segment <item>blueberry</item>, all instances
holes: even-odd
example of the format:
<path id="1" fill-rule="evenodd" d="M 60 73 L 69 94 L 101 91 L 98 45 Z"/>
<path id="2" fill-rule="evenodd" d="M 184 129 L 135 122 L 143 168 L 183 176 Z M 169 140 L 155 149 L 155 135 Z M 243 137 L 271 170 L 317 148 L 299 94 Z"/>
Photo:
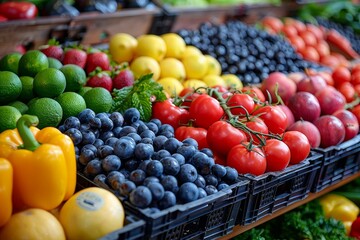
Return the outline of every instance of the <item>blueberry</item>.
<path id="1" fill-rule="evenodd" d="M 135 146 L 135 152 L 134 150 L 135 158 L 138 160 L 143 160 L 150 159 L 153 154 L 154 154 L 154 150 L 153 145 L 150 144 L 140 143 Z"/>
<path id="2" fill-rule="evenodd" d="M 78 155 L 80 154 L 80 150 L 78 146 L 74 146 L 75 154 Z"/>
<path id="3" fill-rule="evenodd" d="M 83 130 L 86 131 L 90 131 L 94 134 L 95 138 L 95 139 L 99 138 L 100 134 L 100 130 L 98 129 L 90 128 L 87 130 Z"/>
<path id="4" fill-rule="evenodd" d="M 104 174 L 100 174 L 96 176 L 95 176 L 94 180 L 93 178 L 94 183 L 100 187 L 107 189 L 109 189 L 109 187 L 106 183 L 106 175 Z"/>
<path id="5" fill-rule="evenodd" d="M 138 164 L 138 168 L 146 172 L 146 167 L 149 162 L 153 160 L 148 159 L 146 160 L 141 161 L 139 165 Z"/>
<path id="6" fill-rule="evenodd" d="M 212 185 L 207 185 L 205 188 L 205 192 L 206 190 L 207 195 L 211 195 L 217 192 L 218 192 L 218 191 L 216 187 Z"/>
<path id="7" fill-rule="evenodd" d="M 190 159 L 191 163 L 195 166 L 199 173 L 205 175 L 210 173 L 211 172 L 211 168 L 215 163 L 213 158 L 208 157 L 205 153 L 199 152 L 198 152 Z"/>
<path id="8" fill-rule="evenodd" d="M 158 206 L 161 210 L 169 208 L 176 205 L 176 197 L 174 193 L 170 191 L 165 191 L 162 199 L 158 201 Z"/>
<path id="9" fill-rule="evenodd" d="M 198 148 L 198 143 L 195 139 L 191 138 L 187 138 L 185 139 L 181 142 L 185 145 L 189 145 L 194 146 L 197 150 Z"/>
<path id="10" fill-rule="evenodd" d="M 69 136 L 73 142 L 74 145 L 78 145 L 82 142 L 83 138 L 83 136 L 79 129 L 73 128 L 71 128 L 65 131 L 65 135 Z"/>
<path id="11" fill-rule="evenodd" d="M 176 152 L 184 156 L 185 160 L 185 162 L 187 162 L 194 156 L 197 151 L 197 149 L 192 145 L 183 145 L 179 147 Z"/>
<path id="12" fill-rule="evenodd" d="M 114 125 L 112 121 L 109 117 L 105 116 L 107 117 L 104 117 L 100 118 L 101 122 L 101 130 L 105 132 L 105 131 L 109 131 L 113 129 Z"/>
<path id="13" fill-rule="evenodd" d="M 104 141 L 98 138 L 98 140 L 97 138 L 93 144 L 96 148 L 100 147 L 100 146 L 104 145 Z M 111 145 L 109 144 L 108 144 L 106 145 Z"/>
<path id="14" fill-rule="evenodd" d="M 138 109 L 134 108 L 130 108 L 126 110 L 125 111 L 123 115 L 124 119 L 124 121 L 127 125 L 131 125 L 133 123 L 138 121 L 139 119 L 140 121 L 140 113 Z"/>
<path id="15" fill-rule="evenodd" d="M 158 128 L 162 125 L 161 121 L 158 119 L 154 118 L 150 120 L 150 122 L 156 124 Z"/>
<path id="16" fill-rule="evenodd" d="M 169 139 L 165 141 L 164 145 L 164 149 L 168 151 L 172 154 L 176 152 L 177 150 L 182 144 L 179 140 L 173 137 L 174 138 L 169 138 Z"/>
<path id="17" fill-rule="evenodd" d="M 123 127 L 120 126 L 113 128 L 112 131 L 114 135 L 114 137 L 119 138 L 120 138 L 120 136 L 122 128 Z"/>
<path id="18" fill-rule="evenodd" d="M 89 161 L 84 170 L 84 174 L 91 179 L 92 179 L 97 175 L 103 172 L 102 169 L 101 165 L 101 161 L 98 159 L 94 159 L 90 161 Z"/>
<path id="19" fill-rule="evenodd" d="M 160 181 L 160 182 L 163 186 L 165 190 L 170 191 L 176 194 L 178 191 L 179 190 L 177 178 L 171 175 L 164 175 Z"/>
<path id="20" fill-rule="evenodd" d="M 108 172 L 112 171 L 119 170 L 121 166 L 121 160 L 115 155 L 109 155 L 102 159 L 102 167 L 104 171 Z"/>
<path id="21" fill-rule="evenodd" d="M 174 134 L 174 132 L 175 132 L 173 127 L 169 124 L 162 124 L 159 128 L 158 136 L 159 135 L 163 135 L 167 136 L 168 133 Z"/>
<path id="22" fill-rule="evenodd" d="M 96 154 L 97 152 L 97 147 L 95 145 L 91 144 L 88 144 L 84 145 L 81 149 L 81 151 L 83 151 L 87 149 L 91 150 L 92 151 Z"/>
<path id="23" fill-rule="evenodd" d="M 114 149 L 111 146 L 107 145 L 104 145 L 100 146 L 97 150 L 97 156 L 102 159 L 114 153 Z"/>
<path id="24" fill-rule="evenodd" d="M 222 180 L 229 184 L 231 184 L 235 182 L 238 176 L 238 173 L 236 169 L 231 167 L 226 166 L 225 169 L 226 167 L 226 173 L 224 177 L 223 176 Z"/>
<path id="25" fill-rule="evenodd" d="M 150 177 L 146 177 L 143 182 L 143 185 L 146 186 L 150 183 L 155 182 L 160 183 L 160 182 L 159 178 L 152 176 L 148 176 Z"/>
<path id="26" fill-rule="evenodd" d="M 216 177 L 221 178 L 225 176 L 227 171 L 226 170 L 225 166 L 218 164 L 214 164 L 211 168 L 212 175 L 213 173 Z"/>
<path id="27" fill-rule="evenodd" d="M 108 117 L 112 120 L 114 127 L 121 127 L 123 125 L 124 119 L 121 113 L 117 112 L 112 112 L 110 116 Z"/>
<path id="28" fill-rule="evenodd" d="M 185 157 L 182 155 L 178 153 L 175 153 L 170 156 L 174 157 L 178 162 L 180 166 L 181 165 L 185 164 Z"/>
<path id="29" fill-rule="evenodd" d="M 105 132 L 101 132 L 99 136 L 100 139 L 104 141 L 105 141 L 109 138 L 114 137 L 114 133 L 111 131 L 107 131 Z"/>
<path id="30" fill-rule="evenodd" d="M 134 127 L 130 126 L 125 126 L 120 130 L 119 137 L 127 136 L 130 133 L 137 133 L 136 129 Z"/>
<path id="31" fill-rule="evenodd" d="M 129 180 L 133 181 L 136 185 L 141 185 L 146 177 L 146 173 L 142 170 L 141 169 L 137 169 L 135 170 L 134 170 L 130 173 Z"/>
<path id="32" fill-rule="evenodd" d="M 205 179 L 202 175 L 198 175 L 197 179 L 194 181 L 194 184 L 198 186 L 200 188 L 205 188 L 206 184 L 206 180 Z"/>
<path id="33" fill-rule="evenodd" d="M 119 138 L 114 147 L 114 153 L 121 159 L 128 159 L 135 155 L 134 154 L 136 144 L 134 140 L 132 138 L 126 136 Z"/>
<path id="34" fill-rule="evenodd" d="M 79 155 L 78 161 L 83 165 L 87 165 L 89 161 L 93 160 L 96 156 L 96 155 L 92 150 L 88 149 L 82 149 Z"/>
<path id="35" fill-rule="evenodd" d="M 181 182 L 185 183 L 186 182 L 193 182 L 197 179 L 198 175 L 196 168 L 193 165 L 189 164 L 184 164 L 180 166 L 180 171 L 178 174 L 178 178 Z"/>
<path id="36" fill-rule="evenodd" d="M 198 199 L 200 199 L 206 197 L 207 195 L 206 191 L 202 188 L 199 188 L 198 186 L 199 196 L 198 194 Z"/>
<path id="37" fill-rule="evenodd" d="M 93 144 L 95 142 L 96 138 L 96 136 L 92 131 L 88 130 L 85 130 L 81 132 L 82 134 L 82 140 L 81 144 L 84 145 L 89 144 Z"/>
<path id="38" fill-rule="evenodd" d="M 180 202 L 185 203 L 191 202 L 198 199 L 199 193 L 198 188 L 194 183 L 190 182 L 186 182 L 181 185 L 177 194 L 178 197 Z"/>
<path id="39" fill-rule="evenodd" d="M 213 158 L 213 153 L 211 149 L 207 148 L 204 148 L 199 151 L 202 152 L 206 154 L 208 156 L 212 158 Z"/>
<path id="40" fill-rule="evenodd" d="M 59 127 L 58 125 L 58 130 L 63 133 L 67 130 L 64 125 L 60 125 Z"/>
<path id="41" fill-rule="evenodd" d="M 104 112 L 100 112 L 102 113 L 97 113 L 95 116 L 96 118 L 100 118 L 99 119 L 108 117 L 108 114 Z"/>
<path id="42" fill-rule="evenodd" d="M 133 138 L 136 144 L 140 143 L 141 139 L 142 139 L 139 134 L 135 133 L 130 133 L 126 136 Z"/>
<path id="43" fill-rule="evenodd" d="M 66 130 L 67 129 L 74 128 L 78 129 L 80 128 L 80 124 L 81 124 L 79 119 L 78 118 L 74 116 L 71 116 L 66 119 L 65 120 L 63 124 Z"/>
<path id="44" fill-rule="evenodd" d="M 152 201 L 152 194 L 148 187 L 143 186 L 139 186 L 130 193 L 130 197 L 129 198 L 131 203 L 135 206 L 141 208 L 145 208 L 149 206 Z"/>
<path id="45" fill-rule="evenodd" d="M 136 189 L 136 184 L 133 182 L 129 180 L 125 180 L 125 182 L 121 183 L 120 186 L 119 191 L 121 195 L 126 197 L 129 196 L 132 191 Z"/>
<path id="46" fill-rule="evenodd" d="M 109 172 L 106 178 L 106 181 L 109 186 L 114 190 L 118 190 L 119 189 L 121 184 L 125 182 L 125 177 L 121 172 L 117 171 L 112 171 L 110 172 Z"/>
<path id="47" fill-rule="evenodd" d="M 89 125 L 90 127 L 96 129 L 100 129 L 101 127 L 101 122 L 100 118 L 95 117 L 91 119 L 90 118 Z"/>
<path id="48" fill-rule="evenodd" d="M 153 201 L 157 201 L 163 198 L 164 194 L 165 191 L 163 186 L 158 182 L 150 182 L 147 186 L 150 190 L 152 194 L 152 199 Z"/>
<path id="49" fill-rule="evenodd" d="M 151 122 L 146 123 L 146 125 L 148 128 L 150 130 L 156 134 L 158 133 L 159 129 L 158 125 L 156 123 L 149 121 Z"/>
<path id="50" fill-rule="evenodd" d="M 119 138 L 113 137 L 109 137 L 111 138 L 107 138 L 104 144 L 110 146 L 114 148 L 115 144 L 118 139 Z"/>
<path id="51" fill-rule="evenodd" d="M 225 183 L 219 183 L 217 187 L 218 191 L 220 191 L 221 190 L 229 187 L 229 185 Z"/>
<path id="52" fill-rule="evenodd" d="M 79 128 L 80 131 L 89 130 L 90 130 L 90 128 L 89 124 L 81 124 Z"/>
<path id="53" fill-rule="evenodd" d="M 132 126 L 133 126 L 137 129 L 137 133 L 141 134 L 143 131 L 148 130 L 148 128 L 144 122 L 140 120 L 136 122 L 131 125 Z M 137 127 L 134 126 L 137 125 Z"/>
<path id="54" fill-rule="evenodd" d="M 118 171 L 121 173 L 125 176 L 126 179 L 128 179 L 130 175 L 130 171 L 124 168 L 122 168 Z"/>
<path id="55" fill-rule="evenodd" d="M 140 136 L 143 138 L 149 138 L 153 140 L 154 140 L 156 136 L 154 132 L 148 129 L 146 130 L 145 130 L 142 132 L 141 132 Z"/>
<path id="56" fill-rule="evenodd" d="M 124 165 L 125 169 L 131 172 L 132 171 L 137 169 L 139 165 L 139 161 L 138 161 L 134 159 L 129 159 L 131 160 L 127 160 Z"/>
<path id="57" fill-rule="evenodd" d="M 91 119 L 95 117 L 95 112 L 93 110 L 86 108 L 88 109 L 85 109 L 78 114 L 78 116 L 77 116 L 81 123 L 89 123 L 90 119 Z"/>
<path id="58" fill-rule="evenodd" d="M 171 156 L 171 155 L 167 150 L 163 149 L 160 150 L 156 152 L 154 152 L 153 156 L 152 154 L 152 159 L 162 159 L 162 158 Z"/>
<path id="59" fill-rule="evenodd" d="M 142 143 L 149 144 L 153 145 L 153 140 L 149 138 L 145 138 L 147 137 L 143 138 L 139 141 Z"/>
<path id="60" fill-rule="evenodd" d="M 165 136 L 161 135 L 157 136 L 153 139 L 154 150 L 157 151 L 158 151 L 164 148 L 164 143 L 169 139 Z"/>
<path id="61" fill-rule="evenodd" d="M 162 163 L 158 160 L 153 160 L 147 164 L 146 169 L 146 173 L 148 176 L 152 176 L 159 177 L 163 174 L 163 167 Z"/>
<path id="62" fill-rule="evenodd" d="M 216 187 L 218 184 L 218 180 L 216 176 L 212 174 L 207 174 L 209 175 L 205 175 L 204 178 L 206 182 L 207 185 L 212 185 Z"/>
<path id="63" fill-rule="evenodd" d="M 180 166 L 178 162 L 175 158 L 171 157 L 165 157 L 160 160 L 163 166 L 164 170 L 164 174 L 168 175 L 172 175 L 174 176 L 178 174 L 180 170 Z"/>

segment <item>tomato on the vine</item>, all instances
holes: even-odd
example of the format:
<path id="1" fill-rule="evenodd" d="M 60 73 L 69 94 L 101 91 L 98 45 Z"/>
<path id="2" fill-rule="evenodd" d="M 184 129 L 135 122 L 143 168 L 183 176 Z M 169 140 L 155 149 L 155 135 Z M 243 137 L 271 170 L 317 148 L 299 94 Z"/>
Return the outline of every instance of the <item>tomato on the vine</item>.
<path id="1" fill-rule="evenodd" d="M 276 134 L 283 134 L 286 129 L 288 124 L 288 120 L 286 114 L 281 110 L 275 106 L 269 105 L 265 105 L 255 110 L 252 114 L 257 116 L 263 120 L 267 126 L 269 131 L 269 133 Z"/>
<path id="2" fill-rule="evenodd" d="M 224 111 L 219 102 L 214 98 L 208 95 L 203 94 L 197 97 L 193 100 L 191 104 L 189 109 L 190 117 L 194 122 L 197 127 L 201 127 L 206 129 L 212 124 L 217 121 L 219 121 L 224 114 Z"/>
<path id="3" fill-rule="evenodd" d="M 172 126 L 175 129 L 184 124 L 187 124 L 189 120 L 189 113 L 187 110 L 174 105 L 170 99 L 168 99 L 162 102 L 157 102 L 153 103 L 152 110 L 152 118 L 156 118 L 160 120 L 163 124 L 168 124 Z"/>
<path id="4" fill-rule="evenodd" d="M 245 143 L 242 144 L 239 144 L 233 147 L 228 153 L 226 162 L 228 166 L 235 168 L 239 174 L 245 174 L 249 173 L 255 175 L 260 175 L 266 172 L 266 160 L 264 152 L 260 148 L 256 147 L 249 149 L 245 146 Z"/>
<path id="5" fill-rule="evenodd" d="M 253 99 L 250 95 L 243 93 L 235 93 L 231 96 L 230 96 L 227 102 L 227 106 L 231 107 L 230 111 L 231 111 L 232 114 L 237 115 L 244 115 L 248 113 L 248 114 L 252 112 L 255 106 L 254 100 Z"/>
<path id="6" fill-rule="evenodd" d="M 263 151 L 264 151 L 267 163 L 267 166 L 266 171 L 280 171 L 285 169 L 289 164 L 291 156 L 291 153 L 289 147 L 283 142 L 277 139 L 268 139 L 263 147 Z"/>
<path id="7" fill-rule="evenodd" d="M 310 152 L 311 147 L 307 137 L 302 133 L 298 131 L 288 131 L 283 134 L 283 136 L 282 141 L 289 147 L 291 154 L 290 164 L 295 164 L 299 163 L 307 158 Z"/>
<path id="8" fill-rule="evenodd" d="M 260 139 L 265 140 L 267 137 L 262 134 L 267 134 L 269 133 L 268 128 L 262 119 L 257 117 L 252 117 L 252 118 L 245 122 L 246 127 L 250 129 L 251 130 L 248 132 L 246 132 L 247 134 L 247 141 L 249 141 L 250 142 L 252 138 L 253 143 L 259 145 L 261 141 L 260 140 Z M 253 134 L 252 132 L 249 132 L 253 130 Z"/>
<path id="9" fill-rule="evenodd" d="M 207 140 L 206 138 L 207 134 L 207 130 L 203 128 L 199 128 L 188 126 L 181 126 L 175 130 L 175 136 L 178 140 L 182 141 L 187 138 L 191 138 L 195 139 L 198 143 L 198 149 L 207 148 L 208 148 Z"/>
<path id="10" fill-rule="evenodd" d="M 234 127 L 229 123 L 225 121 L 218 121 L 214 123 L 208 128 L 207 137 L 207 142 L 211 150 L 225 156 L 229 152 L 232 147 L 244 141 L 246 141 L 246 136 L 244 132 Z"/>
<path id="11" fill-rule="evenodd" d="M 242 92 L 249 94 L 252 98 L 257 99 L 262 102 L 265 102 L 265 96 L 261 90 L 261 89 L 255 86 L 244 86 L 242 90 Z"/>

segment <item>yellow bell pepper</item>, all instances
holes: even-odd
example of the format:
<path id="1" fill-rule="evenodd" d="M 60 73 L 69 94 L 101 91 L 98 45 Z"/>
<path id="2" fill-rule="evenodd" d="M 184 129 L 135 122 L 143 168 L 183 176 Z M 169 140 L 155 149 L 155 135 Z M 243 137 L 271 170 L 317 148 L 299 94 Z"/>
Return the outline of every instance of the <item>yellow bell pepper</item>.
<path id="1" fill-rule="evenodd" d="M 349 234 L 351 228 L 352 222 L 354 222 L 356 219 L 359 213 L 359 207 L 354 203 L 350 200 L 343 196 L 335 194 L 328 194 L 320 198 L 320 204 L 321 204 L 324 211 L 325 216 L 328 218 L 332 217 L 338 220 L 342 221 L 345 227 L 347 234 Z"/>
<path id="2" fill-rule="evenodd" d="M 3 158 L 0 158 L 0 227 L 4 225 L 10 218 L 12 214 L 12 198 L 13 178 L 13 169 L 11 163 L 7 160 Z"/>
<path id="3" fill-rule="evenodd" d="M 68 136 L 63 134 L 56 128 L 50 127 L 39 130 L 35 127 L 38 123 L 38 119 L 36 116 L 24 115 L 17 121 L 17 129 L 12 130 L 8 130 L 0 134 L 0 157 L 5 157 L 11 162 L 14 171 L 13 202 L 15 210 L 20 210 L 31 207 L 49 210 L 55 208 L 70 197 L 74 193 L 76 184 L 76 163 L 74 146 L 72 140 Z"/>

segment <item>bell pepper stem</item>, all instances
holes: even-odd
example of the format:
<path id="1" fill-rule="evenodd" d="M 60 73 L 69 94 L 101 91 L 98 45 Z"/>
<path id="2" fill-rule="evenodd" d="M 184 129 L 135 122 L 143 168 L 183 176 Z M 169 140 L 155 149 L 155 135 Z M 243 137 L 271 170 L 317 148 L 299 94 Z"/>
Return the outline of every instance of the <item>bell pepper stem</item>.
<path id="1" fill-rule="evenodd" d="M 20 136 L 23 142 L 23 144 L 22 148 L 25 149 L 32 151 L 36 150 L 40 145 L 35 138 L 33 134 L 30 129 L 30 126 L 36 126 L 39 122 L 39 120 L 37 116 L 29 115 L 24 114 L 26 115 L 21 116 L 17 122 L 17 128 Z"/>

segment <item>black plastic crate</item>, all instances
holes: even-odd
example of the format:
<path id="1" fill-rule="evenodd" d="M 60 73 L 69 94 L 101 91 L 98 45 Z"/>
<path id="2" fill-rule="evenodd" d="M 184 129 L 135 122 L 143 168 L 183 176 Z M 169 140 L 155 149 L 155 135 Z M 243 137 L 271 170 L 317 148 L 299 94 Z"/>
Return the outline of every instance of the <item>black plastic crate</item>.
<path id="1" fill-rule="evenodd" d="M 241 175 L 250 180 L 250 190 L 245 207 L 246 211 L 240 213 L 236 224 L 247 225 L 275 212 L 281 209 L 307 197 L 311 189 L 314 180 L 320 170 L 321 161 L 322 155 L 315 152 L 311 152 L 309 157 L 300 163 L 287 167 L 284 171 L 270 172 L 266 173 L 259 176 L 255 176 L 250 174 Z"/>
<path id="2" fill-rule="evenodd" d="M 143 209 L 136 208 L 127 201 L 122 201 L 126 211 L 142 219 L 146 222 L 146 229 L 145 238 L 148 239 L 170 240 L 175 239 L 214 239 L 228 234 L 232 231 L 239 213 L 245 211 L 245 203 L 248 196 L 249 184 L 249 180 L 245 179 L 239 179 L 238 182 L 225 189 L 201 199 L 185 204 L 179 204 L 167 209 L 156 212 L 149 208 Z M 77 180 L 82 187 L 88 187 L 97 185 L 82 175 L 78 173 Z"/>
<path id="3" fill-rule="evenodd" d="M 321 167 L 321 170 L 315 180 L 313 186 L 311 190 L 313 192 L 318 192 L 342 180 L 359 172 L 360 168 L 360 135 L 357 136 L 336 146 L 332 146 L 327 148 L 319 148 L 313 149 L 323 155 Z"/>

